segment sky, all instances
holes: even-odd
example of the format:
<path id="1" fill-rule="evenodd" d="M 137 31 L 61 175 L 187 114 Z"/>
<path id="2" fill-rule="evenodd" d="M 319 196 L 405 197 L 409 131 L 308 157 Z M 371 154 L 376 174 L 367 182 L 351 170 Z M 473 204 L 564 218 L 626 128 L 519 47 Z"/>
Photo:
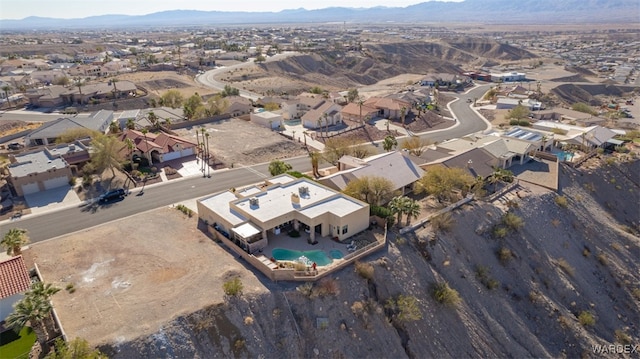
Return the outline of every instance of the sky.
<path id="1" fill-rule="evenodd" d="M 0 19 L 21 19 L 32 16 L 68 19 L 110 14 L 135 15 L 140 15 L 169 10 L 235 11 L 277 12 L 286 9 L 293 9 L 304 8 L 308 10 L 331 7 L 369 8 L 378 6 L 397 7 L 406 7 L 431 0 L 313 0 L 182 0 L 28 0 L 0 0 Z M 440 0 L 444 1 L 462 1 L 460 0 Z"/>

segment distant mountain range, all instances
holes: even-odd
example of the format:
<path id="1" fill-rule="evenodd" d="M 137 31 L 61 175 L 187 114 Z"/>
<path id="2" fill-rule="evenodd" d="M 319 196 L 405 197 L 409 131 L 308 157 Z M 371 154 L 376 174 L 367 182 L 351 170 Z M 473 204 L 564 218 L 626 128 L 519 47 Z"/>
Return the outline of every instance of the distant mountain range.
<path id="1" fill-rule="evenodd" d="M 640 19 L 640 2 L 636 0 L 466 0 L 462 2 L 452 2 L 430 1 L 406 7 L 377 7 L 360 9 L 335 7 L 316 10 L 295 9 L 276 12 L 236 12 L 181 10 L 167 11 L 138 16 L 120 15 L 110 15 L 96 16 L 78 19 L 60 19 L 37 17 L 30 17 L 19 20 L 0 20 L 0 30 L 93 29 L 149 27 L 216 26 L 250 24 L 290 24 L 336 22 L 380 24 L 391 23 L 440 23 L 463 22 L 515 24 L 604 23 L 638 23 Z"/>

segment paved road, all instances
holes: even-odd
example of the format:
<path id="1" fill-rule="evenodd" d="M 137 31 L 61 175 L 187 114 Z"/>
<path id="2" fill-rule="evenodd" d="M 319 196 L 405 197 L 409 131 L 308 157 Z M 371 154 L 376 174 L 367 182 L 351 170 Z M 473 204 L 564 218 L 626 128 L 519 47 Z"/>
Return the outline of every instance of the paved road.
<path id="1" fill-rule="evenodd" d="M 251 166 L 219 171 L 212 174 L 211 178 L 196 177 L 166 183 L 146 188 L 143 195 L 138 196 L 135 192 L 122 201 L 106 205 L 85 205 L 81 207 L 74 207 L 35 216 L 28 216 L 2 225 L 4 233 L 11 228 L 23 228 L 28 230 L 32 242 L 37 242 L 82 230 L 101 224 L 190 199 L 203 197 L 216 192 L 234 187 L 239 187 L 253 183 L 259 182 L 269 177 L 268 163 Z M 486 129 L 488 125 L 470 108 L 467 99 L 480 98 L 489 86 L 485 85 L 474 89 L 465 94 L 457 95 L 460 99 L 450 105 L 452 111 L 458 123 L 455 127 L 428 134 L 420 135 L 433 141 L 440 141 L 452 138 L 461 137 L 468 134 Z M 295 170 L 302 172 L 311 171 L 311 164 L 309 158 L 305 156 L 287 159 Z M 379 145 L 372 148 L 377 152 L 381 152 L 383 148 Z"/>
<path id="2" fill-rule="evenodd" d="M 131 194 L 122 201 L 106 205 L 100 205 L 92 204 L 79 207 L 73 207 L 40 215 L 31 216 L 27 215 L 23 218 L 2 224 L 2 234 L 12 228 L 20 228 L 27 229 L 32 243 L 63 235 L 69 233 L 89 228 L 100 224 L 190 199 L 203 197 L 213 193 L 234 187 L 239 187 L 259 182 L 269 177 L 268 164 L 260 164 L 250 167 L 244 167 L 214 172 L 210 178 L 194 177 L 147 187 L 140 196 L 135 192 Z M 303 172 L 312 170 L 309 158 L 304 156 L 286 160 L 292 165 L 293 169 Z"/>
<path id="3" fill-rule="evenodd" d="M 220 91 L 224 90 L 224 87 L 229 84 L 215 80 L 216 75 L 230 71 L 232 69 L 237 69 L 245 67 L 252 66 L 254 62 L 245 62 L 226 67 L 210 70 L 197 76 L 195 80 L 203 85 Z M 284 52 L 267 58 L 265 62 L 278 61 L 285 58 L 298 55 L 300 53 L 294 52 Z M 239 89 L 240 96 L 251 100 L 256 101 L 263 96 L 257 93 Z"/>

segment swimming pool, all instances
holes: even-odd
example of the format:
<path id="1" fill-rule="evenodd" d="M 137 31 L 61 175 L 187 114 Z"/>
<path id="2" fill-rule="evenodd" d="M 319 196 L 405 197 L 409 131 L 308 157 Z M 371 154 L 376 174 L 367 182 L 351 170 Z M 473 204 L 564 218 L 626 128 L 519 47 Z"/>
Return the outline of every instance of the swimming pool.
<path id="1" fill-rule="evenodd" d="M 559 161 L 571 161 L 573 157 L 573 153 L 565 151 L 562 151 L 555 154 L 558 157 Z"/>
<path id="2" fill-rule="evenodd" d="M 297 261 L 300 257 L 304 256 L 319 266 L 326 266 L 334 261 L 326 255 L 324 251 L 320 250 L 304 251 L 297 251 L 288 249 L 278 248 L 274 248 L 272 251 L 272 257 L 278 260 Z"/>
<path id="3" fill-rule="evenodd" d="M 331 258 L 335 259 L 339 259 L 343 258 L 343 253 L 339 250 L 335 249 L 331 249 L 333 250 L 330 250 L 330 254 Z"/>

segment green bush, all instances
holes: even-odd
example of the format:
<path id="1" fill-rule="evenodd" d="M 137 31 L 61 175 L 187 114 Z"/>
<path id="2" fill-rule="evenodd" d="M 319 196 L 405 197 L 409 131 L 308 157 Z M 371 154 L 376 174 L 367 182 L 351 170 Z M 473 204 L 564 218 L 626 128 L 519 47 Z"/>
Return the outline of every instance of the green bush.
<path id="1" fill-rule="evenodd" d="M 442 304 L 451 305 L 457 305 L 461 300 L 458 292 L 454 289 L 450 288 L 447 283 L 438 283 L 433 286 L 432 297 L 438 302 Z"/>
<path id="2" fill-rule="evenodd" d="M 518 216 L 511 212 L 507 212 L 503 217 L 502 220 L 502 224 L 503 224 L 508 228 L 514 231 L 516 231 L 522 227 L 523 225 L 524 227 L 524 222 L 522 218 Z"/>
<path id="3" fill-rule="evenodd" d="M 412 296 L 402 295 L 398 295 L 397 299 L 391 298 L 387 300 L 385 307 L 393 312 L 394 317 L 403 322 L 417 321 L 422 319 L 422 314 L 418 305 L 418 301 L 416 297 Z"/>
<path id="4" fill-rule="evenodd" d="M 509 232 L 507 228 L 501 225 L 498 225 L 493 228 L 492 234 L 494 238 L 499 238 L 497 239 L 505 238 Z"/>
<path id="5" fill-rule="evenodd" d="M 379 216 L 377 217 L 384 218 L 393 217 L 393 214 L 391 210 L 385 207 L 381 206 L 372 205 L 371 207 L 370 205 L 370 215 L 375 216 Z"/>
<path id="6" fill-rule="evenodd" d="M 568 206 L 568 202 L 566 197 L 564 196 L 556 196 L 554 200 L 557 205 L 561 207 L 565 208 Z"/>
<path id="7" fill-rule="evenodd" d="M 594 326 L 596 322 L 596 320 L 592 313 L 591 313 L 587 311 L 583 311 L 579 314 L 578 319 L 580 323 L 580 324 L 586 327 L 589 326 Z"/>
<path id="8" fill-rule="evenodd" d="M 311 177 L 298 171 L 288 171 L 286 173 L 296 178 L 303 178 L 310 179 L 315 181 L 316 180 Z"/>
<path id="9" fill-rule="evenodd" d="M 235 278 L 224 283 L 223 284 L 223 290 L 226 295 L 231 296 L 240 296 L 242 293 L 243 289 L 243 285 L 240 279 L 236 277 L 237 278 Z"/>
<path id="10" fill-rule="evenodd" d="M 505 247 L 502 247 L 498 249 L 497 254 L 498 259 L 504 264 L 506 263 L 513 258 L 513 254 L 511 250 Z"/>
<path id="11" fill-rule="evenodd" d="M 366 279 L 369 280 L 373 280 L 374 274 L 374 267 L 372 264 L 364 262 L 356 261 L 355 264 L 355 270 L 361 277 Z"/>

